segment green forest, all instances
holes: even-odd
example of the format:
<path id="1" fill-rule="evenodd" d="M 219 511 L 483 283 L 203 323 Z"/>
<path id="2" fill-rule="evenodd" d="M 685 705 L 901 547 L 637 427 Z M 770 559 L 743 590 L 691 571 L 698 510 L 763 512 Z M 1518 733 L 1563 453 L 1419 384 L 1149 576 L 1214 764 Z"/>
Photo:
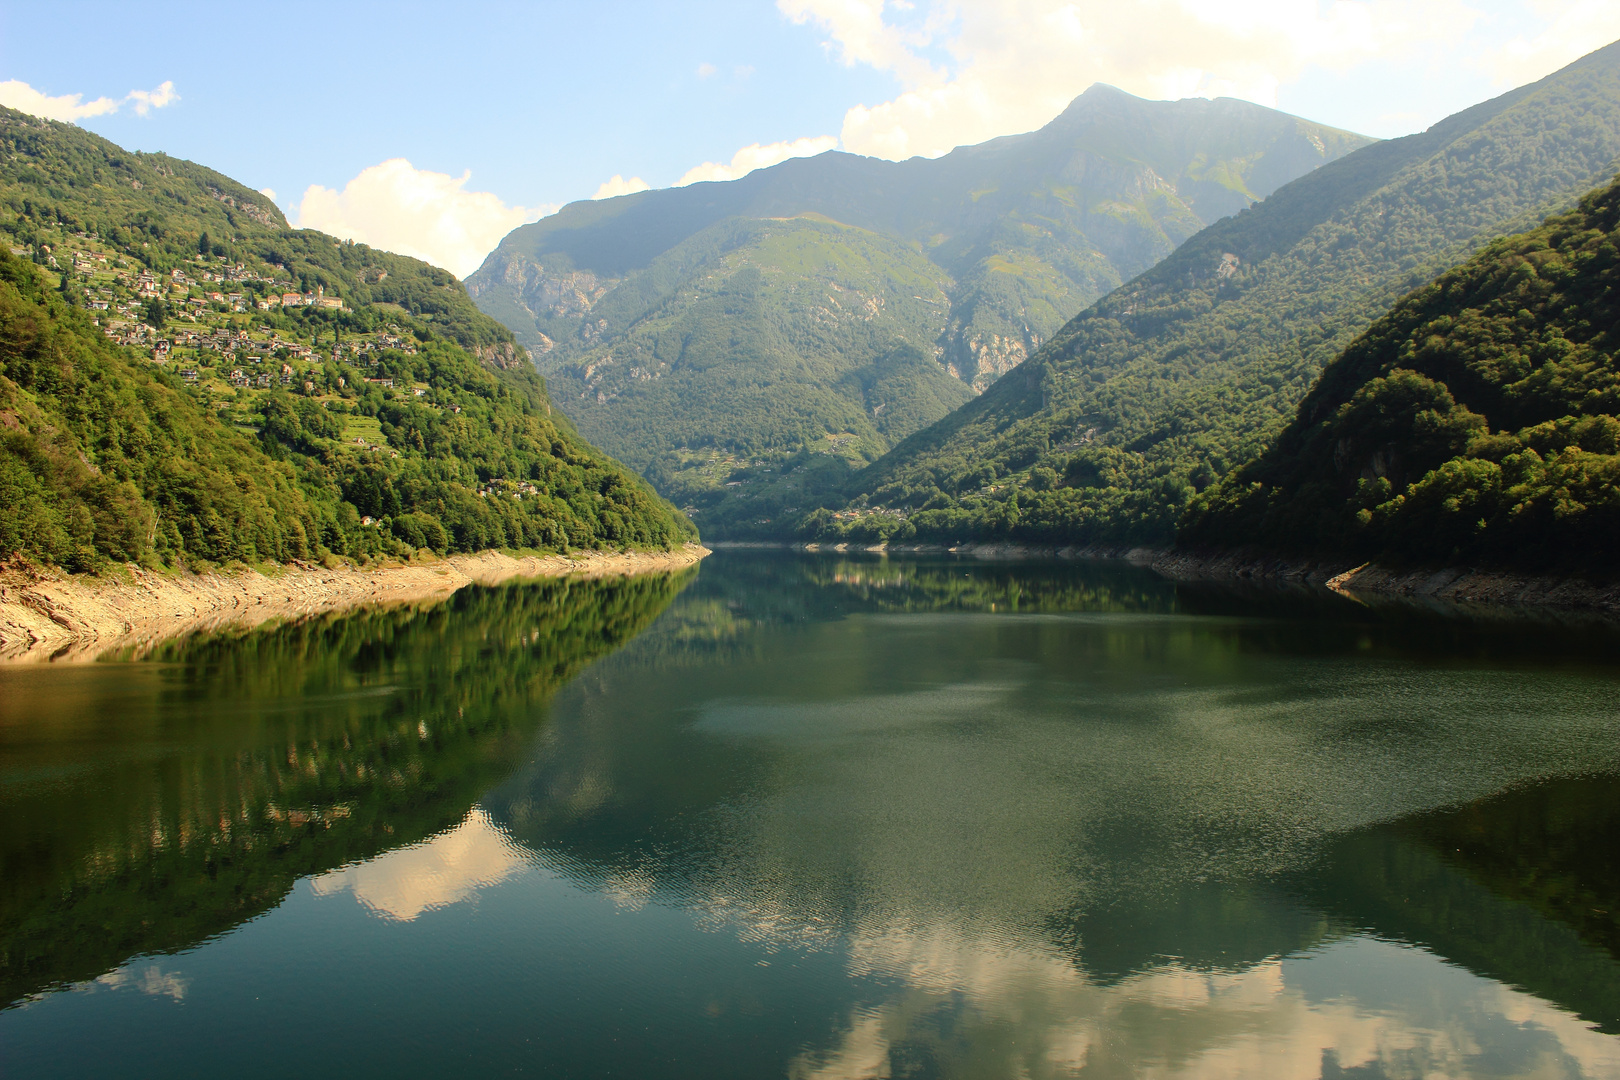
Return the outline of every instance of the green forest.
<path id="1" fill-rule="evenodd" d="M 1399 563 L 1447 561 L 1587 570 L 1612 567 L 1620 542 L 1620 182 L 1588 195 L 1574 212 L 1550 218 L 1542 227 L 1494 242 L 1473 259 L 1406 297 L 1330 365 L 1273 447 L 1192 502 L 1179 538 L 1183 547 L 1255 547 L 1280 552 L 1338 553 Z"/>
<path id="2" fill-rule="evenodd" d="M 293 229 L 255 193 L 201 166 L 156 155 L 132 154 L 79 128 L 0 110 L 0 230 L 12 243 L 0 254 L 0 507 L 0 550 L 83 571 L 124 563 L 163 566 L 401 556 L 421 550 L 665 548 L 696 536 L 690 523 L 637 476 L 587 444 L 551 406 L 544 385 L 504 327 L 480 312 L 454 277 L 425 263 Z M 281 290 L 327 297 L 329 305 L 267 306 Z M 195 366 L 163 358 L 171 341 Z M 228 278 L 231 300 L 206 284 Z"/>

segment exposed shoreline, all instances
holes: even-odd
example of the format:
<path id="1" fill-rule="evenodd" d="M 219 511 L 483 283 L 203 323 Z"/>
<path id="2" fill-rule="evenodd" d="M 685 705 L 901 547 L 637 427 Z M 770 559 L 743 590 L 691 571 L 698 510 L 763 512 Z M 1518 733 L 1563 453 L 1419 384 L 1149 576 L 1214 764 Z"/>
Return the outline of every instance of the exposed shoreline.
<path id="1" fill-rule="evenodd" d="M 1110 546 L 1046 547 L 1013 543 L 942 545 L 829 544 L 713 541 L 713 549 L 784 549 L 812 551 L 957 554 L 986 560 L 1037 558 L 1125 560 L 1149 568 L 1170 579 L 1249 581 L 1318 586 L 1349 595 L 1360 593 L 1456 603 L 1556 608 L 1620 613 L 1620 581 L 1605 583 L 1575 577 L 1457 568 L 1402 571 L 1341 558 L 1290 560 L 1250 552 L 1192 553 L 1142 547 Z"/>
<path id="2" fill-rule="evenodd" d="M 569 555 L 513 557 L 494 551 L 386 567 L 292 565 L 268 574 L 251 569 L 237 573 L 173 574 L 131 569 L 127 576 L 96 578 L 16 564 L 0 567 L 0 663 L 91 659 L 115 648 L 141 649 L 181 634 L 227 627 L 250 627 L 268 621 L 364 606 L 441 599 L 470 584 L 493 584 L 510 579 L 568 576 L 601 577 L 680 569 L 694 564 L 710 552 L 699 544 L 665 552 L 582 552 Z"/>
<path id="3" fill-rule="evenodd" d="M 1150 564 L 1156 571 L 1174 579 L 1233 579 L 1298 583 L 1321 586 L 1350 595 L 1362 593 L 1462 603 L 1574 609 L 1620 613 L 1620 582 L 1600 582 L 1576 577 L 1461 568 L 1450 568 L 1402 571 L 1368 563 L 1357 564 L 1347 559 L 1306 559 L 1294 561 L 1247 552 L 1208 553 L 1168 552 L 1159 554 Z"/>

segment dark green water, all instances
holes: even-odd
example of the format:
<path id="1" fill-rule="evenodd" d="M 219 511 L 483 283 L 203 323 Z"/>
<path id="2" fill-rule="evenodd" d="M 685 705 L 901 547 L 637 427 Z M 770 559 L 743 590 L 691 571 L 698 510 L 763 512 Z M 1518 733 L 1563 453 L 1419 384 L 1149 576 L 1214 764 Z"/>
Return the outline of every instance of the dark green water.
<path id="1" fill-rule="evenodd" d="M 1620 1077 L 1620 633 L 1602 623 L 1461 615 L 1320 596 L 1175 585 L 1129 567 L 719 553 L 689 574 L 612 583 L 546 582 L 463 592 L 438 608 L 375 612 L 175 644 L 139 661 L 0 669 L 0 1000 L 0 1076 L 435 1076 L 519 1073 L 558 1077 Z"/>

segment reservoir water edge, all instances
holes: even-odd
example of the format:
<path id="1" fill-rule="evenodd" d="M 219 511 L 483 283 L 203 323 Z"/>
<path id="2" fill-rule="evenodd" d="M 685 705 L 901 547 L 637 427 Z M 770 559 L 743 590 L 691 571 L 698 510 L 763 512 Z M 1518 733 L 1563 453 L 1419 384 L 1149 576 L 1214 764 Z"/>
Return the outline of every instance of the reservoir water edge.
<path id="1" fill-rule="evenodd" d="M 1177 583 L 1123 564 L 722 550 L 682 573 L 470 587 L 439 603 L 355 612 L 167 643 L 146 656 L 0 669 L 0 1068 L 6 1077 L 530 1074 L 561 1077 L 1615 1077 L 1620 1066 L 1620 627 L 1592 619 L 1361 602 L 1320 592 Z"/>

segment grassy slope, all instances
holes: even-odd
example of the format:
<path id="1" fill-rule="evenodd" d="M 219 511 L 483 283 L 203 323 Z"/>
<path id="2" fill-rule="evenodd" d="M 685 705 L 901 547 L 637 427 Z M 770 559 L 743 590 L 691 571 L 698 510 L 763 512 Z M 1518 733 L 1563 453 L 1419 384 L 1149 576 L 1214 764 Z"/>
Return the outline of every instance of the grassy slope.
<path id="1" fill-rule="evenodd" d="M 1620 547 L 1620 183 L 1590 194 L 1575 211 L 1528 232 L 1493 243 L 1473 259 L 1406 297 L 1330 365 L 1273 447 L 1192 505 L 1183 534 L 1186 545 L 1255 545 L 1283 551 L 1333 551 L 1398 560 L 1483 562 L 1532 568 L 1612 569 Z"/>
<path id="2" fill-rule="evenodd" d="M 1193 494 L 1260 451 L 1279 431 L 1323 367 L 1403 293 L 1505 232 L 1526 227 L 1611 176 L 1620 157 L 1620 46 L 1610 46 L 1545 79 L 1447 119 L 1425 133 L 1365 148 L 1284 187 L 1264 203 L 1201 232 L 1161 264 L 1077 317 L 1032 359 L 961 410 L 904 443 L 858 477 L 859 504 L 907 508 L 910 521 L 806 522 L 803 531 L 827 537 L 1018 538 L 1051 542 L 1166 541 Z"/>

